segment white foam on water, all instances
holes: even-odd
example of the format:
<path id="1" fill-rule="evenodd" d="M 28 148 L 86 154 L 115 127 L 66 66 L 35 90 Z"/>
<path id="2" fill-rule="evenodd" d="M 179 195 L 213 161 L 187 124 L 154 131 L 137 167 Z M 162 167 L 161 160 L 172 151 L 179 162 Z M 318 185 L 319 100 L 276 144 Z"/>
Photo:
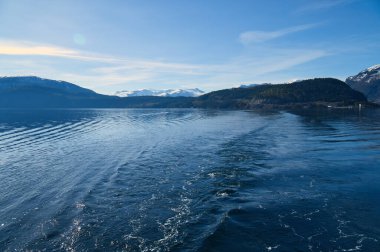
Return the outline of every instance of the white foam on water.
<path id="1" fill-rule="evenodd" d="M 273 245 L 275 246 L 270 246 L 266 247 L 267 251 L 271 251 L 276 249 L 280 247 L 280 245 Z"/>

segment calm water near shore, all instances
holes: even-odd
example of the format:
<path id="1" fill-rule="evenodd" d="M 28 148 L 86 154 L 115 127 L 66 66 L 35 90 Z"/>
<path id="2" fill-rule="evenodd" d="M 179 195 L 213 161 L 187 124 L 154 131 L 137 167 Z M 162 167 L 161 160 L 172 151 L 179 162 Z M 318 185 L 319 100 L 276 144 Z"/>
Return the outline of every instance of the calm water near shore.
<path id="1" fill-rule="evenodd" d="M 346 111 L 312 111 L 299 113 L 277 112 L 196 110 L 188 109 L 149 109 L 79 110 L 0 110 L 0 251 L 106 251 L 380 251 L 380 110 Z"/>

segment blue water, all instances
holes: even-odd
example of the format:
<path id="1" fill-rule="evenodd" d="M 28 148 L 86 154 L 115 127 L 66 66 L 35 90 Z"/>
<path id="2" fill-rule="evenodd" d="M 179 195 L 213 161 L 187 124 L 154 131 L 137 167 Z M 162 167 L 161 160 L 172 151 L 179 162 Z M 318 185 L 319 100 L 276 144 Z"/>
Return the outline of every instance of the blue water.
<path id="1" fill-rule="evenodd" d="M 268 112 L 252 111 L 222 111 L 179 109 L 121 110 L 0 110 L 0 251 L 249 251 L 380 251 L 380 111 L 373 110 L 353 111 Z"/>

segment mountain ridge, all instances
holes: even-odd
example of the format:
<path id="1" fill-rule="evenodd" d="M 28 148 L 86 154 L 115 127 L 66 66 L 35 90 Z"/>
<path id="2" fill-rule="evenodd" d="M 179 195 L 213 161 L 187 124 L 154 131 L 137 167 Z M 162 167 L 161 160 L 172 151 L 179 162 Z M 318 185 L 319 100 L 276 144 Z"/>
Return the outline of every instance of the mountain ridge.
<path id="1" fill-rule="evenodd" d="M 216 108 L 241 108 L 245 109 L 260 108 L 312 107 L 322 106 L 327 107 L 343 107 L 354 106 L 360 103 L 367 103 L 366 97 L 361 93 L 352 89 L 345 83 L 337 79 L 331 78 L 317 78 L 313 79 L 299 81 L 288 84 L 273 84 L 259 85 L 249 88 L 236 88 L 214 91 L 199 97 L 194 103 L 199 107 Z"/>
<path id="2" fill-rule="evenodd" d="M 85 88 L 84 88 L 72 83 L 60 80 L 52 80 L 35 76 L 12 76 L 10 77 L 0 77 L 0 90 L 22 89 L 35 88 L 37 87 L 42 88 L 58 89 L 62 91 L 65 91 L 73 93 L 90 94 L 92 95 L 97 94 L 95 91 Z"/>
<path id="3" fill-rule="evenodd" d="M 123 97 L 103 95 L 68 82 L 49 80 L 36 77 L 2 77 L 0 81 L 0 108 L 9 108 L 13 107 L 20 108 L 203 108 L 236 109 L 303 107 L 325 107 L 354 106 L 360 103 L 367 104 L 367 100 L 363 94 L 352 89 L 345 83 L 339 80 L 331 78 L 320 78 L 305 80 L 288 84 L 267 84 L 244 88 L 234 88 L 215 91 L 196 97 L 139 96 L 131 97 Z"/>
<path id="4" fill-rule="evenodd" d="M 363 93 L 368 99 L 369 101 L 377 103 L 380 103 L 380 64 L 378 64 L 363 70 L 357 74 L 353 76 L 351 76 L 346 79 L 346 83 L 353 89 Z"/>

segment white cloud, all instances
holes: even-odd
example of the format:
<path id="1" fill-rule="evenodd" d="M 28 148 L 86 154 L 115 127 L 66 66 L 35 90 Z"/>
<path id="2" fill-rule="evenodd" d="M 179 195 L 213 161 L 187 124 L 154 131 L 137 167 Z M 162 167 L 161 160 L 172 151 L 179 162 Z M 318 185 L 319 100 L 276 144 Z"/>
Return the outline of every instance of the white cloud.
<path id="1" fill-rule="evenodd" d="M 317 24 L 308 24 L 304 25 L 300 25 L 274 31 L 248 31 L 244 32 L 239 35 L 239 40 L 242 44 L 247 45 L 253 43 L 259 43 L 278 38 L 289 34 L 298 32 L 310 29 L 315 27 L 319 25 Z"/>

